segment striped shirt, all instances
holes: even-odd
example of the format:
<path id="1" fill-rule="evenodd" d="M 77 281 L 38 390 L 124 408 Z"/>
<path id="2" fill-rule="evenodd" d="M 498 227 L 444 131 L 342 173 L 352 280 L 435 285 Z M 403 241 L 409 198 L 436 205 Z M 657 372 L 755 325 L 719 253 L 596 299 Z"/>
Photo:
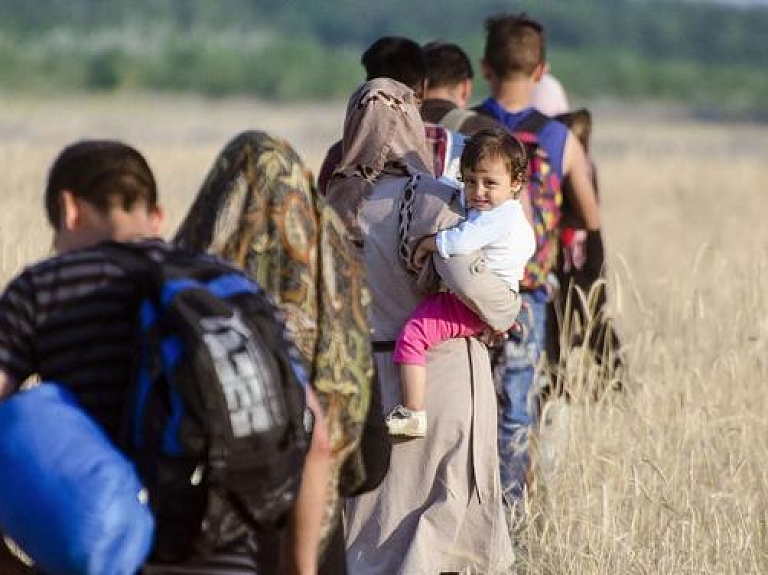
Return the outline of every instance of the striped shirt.
<path id="1" fill-rule="evenodd" d="M 97 421 L 113 440 L 120 440 L 122 415 L 134 371 L 139 300 L 141 296 L 134 280 L 116 264 L 103 247 L 97 246 L 66 253 L 46 260 L 27 268 L 11 282 L 0 299 L 0 368 L 20 383 L 35 373 L 41 380 L 60 383 L 73 392 L 86 412 Z M 148 566 L 141 572 L 149 575 L 177 575 L 188 574 L 243 575 L 256 573 L 256 541 L 249 535 L 246 543 L 232 550 L 221 550 L 208 557 L 177 565 Z M 159 261 L 174 247 L 159 239 L 150 239 L 138 243 L 154 259 Z"/>
<path id="2" fill-rule="evenodd" d="M 133 370 L 138 291 L 130 277 L 114 263 L 99 245 L 53 257 L 27 268 L 11 282 L 0 299 L 0 368 L 20 383 L 35 373 L 41 380 L 60 383 L 72 391 L 87 412 L 116 440 L 119 436 L 122 412 Z M 171 249 L 170 245 L 158 238 L 139 243 L 155 258 L 161 258 L 163 251 Z"/>

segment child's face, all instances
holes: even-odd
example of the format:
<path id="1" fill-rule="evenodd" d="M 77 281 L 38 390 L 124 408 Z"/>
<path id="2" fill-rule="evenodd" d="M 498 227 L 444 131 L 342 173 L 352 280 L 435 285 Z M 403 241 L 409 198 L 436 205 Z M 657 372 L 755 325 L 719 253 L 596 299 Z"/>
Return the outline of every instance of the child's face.
<path id="1" fill-rule="evenodd" d="M 513 182 L 511 174 L 506 165 L 501 159 L 489 158 L 484 158 L 472 169 L 465 169 L 462 175 L 467 202 L 469 207 L 482 211 L 490 210 L 515 197 L 516 192 L 520 189 L 520 183 Z"/>

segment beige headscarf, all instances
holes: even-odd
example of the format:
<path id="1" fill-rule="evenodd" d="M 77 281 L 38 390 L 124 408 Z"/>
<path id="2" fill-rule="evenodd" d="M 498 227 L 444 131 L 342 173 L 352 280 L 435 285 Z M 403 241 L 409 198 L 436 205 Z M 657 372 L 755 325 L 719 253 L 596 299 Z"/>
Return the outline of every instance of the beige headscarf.
<path id="1" fill-rule="evenodd" d="M 357 88 L 349 99 L 343 132 L 343 156 L 328 185 L 327 201 L 339 214 L 356 240 L 361 239 L 357 223 L 357 215 L 360 203 L 369 196 L 373 185 L 383 174 L 397 177 L 410 176 L 420 173 L 431 173 L 431 156 L 426 144 L 423 125 L 413 91 L 402 83 L 386 78 L 378 78 L 367 82 Z"/>

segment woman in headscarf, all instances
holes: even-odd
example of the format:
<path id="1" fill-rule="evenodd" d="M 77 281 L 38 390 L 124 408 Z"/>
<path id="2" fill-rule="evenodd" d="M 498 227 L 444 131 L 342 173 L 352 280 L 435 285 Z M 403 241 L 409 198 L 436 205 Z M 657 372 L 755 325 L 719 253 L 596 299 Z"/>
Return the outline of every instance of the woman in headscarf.
<path id="1" fill-rule="evenodd" d="M 354 575 L 415 575 L 465 571 L 470 565 L 482 574 L 507 569 L 514 559 L 502 504 L 496 442 L 496 401 L 486 347 L 474 338 L 449 340 L 430 349 L 427 358 L 427 386 L 425 408 L 430 415 L 430 431 L 427 437 L 393 445 L 390 469 L 379 488 L 347 502 L 347 561 Z M 327 199 L 339 212 L 361 247 L 371 298 L 372 338 L 385 414 L 401 401 L 398 372 L 391 358 L 395 338 L 421 297 L 419 287 L 433 284 L 432 273 L 437 272 L 446 286 L 463 299 L 487 323 L 499 331 L 513 324 L 516 308 L 506 286 L 487 269 L 480 254 L 434 259 L 418 276 L 406 265 L 418 239 L 459 222 L 462 210 L 458 191 L 435 180 L 428 171 L 431 161 L 424 140 L 424 131 L 412 90 L 394 80 L 376 79 L 361 86 L 350 98 L 344 130 L 344 157 L 329 184 Z"/>
<path id="2" fill-rule="evenodd" d="M 294 553 L 299 573 L 315 572 L 317 557 L 305 542 L 319 537 L 321 554 L 332 542 L 327 561 L 334 566 L 333 573 L 345 573 L 339 498 L 375 486 L 386 471 L 390 446 L 381 415 L 367 423 L 373 373 L 367 316 L 368 294 L 361 264 L 341 221 L 315 192 L 310 174 L 292 148 L 287 143 L 260 132 L 244 132 L 236 137 L 222 150 L 174 240 L 184 247 L 221 255 L 245 270 L 272 297 L 285 315 L 287 327 L 299 350 L 328 425 L 331 456 L 331 473 L 324 469 L 322 455 L 307 459 L 297 508 L 301 509 L 293 531 L 302 531 L 303 544 Z M 365 444 L 361 450 L 360 440 L 365 428 Z M 380 409 L 378 399 L 374 398 L 375 411 Z"/>

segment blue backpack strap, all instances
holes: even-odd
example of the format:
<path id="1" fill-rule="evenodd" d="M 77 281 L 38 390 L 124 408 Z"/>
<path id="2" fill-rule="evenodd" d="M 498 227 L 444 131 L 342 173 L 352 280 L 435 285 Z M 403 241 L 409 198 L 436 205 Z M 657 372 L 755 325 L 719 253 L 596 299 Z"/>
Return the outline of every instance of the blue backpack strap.
<path id="1" fill-rule="evenodd" d="M 554 120 L 536 109 L 532 109 L 531 113 L 513 127 L 507 126 L 508 129 L 514 132 L 527 132 L 539 134 L 549 122 Z M 500 119 L 494 114 L 492 110 L 486 107 L 483 103 L 471 109 L 484 116 L 500 121 Z"/>
<path id="2" fill-rule="evenodd" d="M 137 298 L 137 317 L 136 344 L 142 360 L 137 363 L 135 386 L 133 393 L 133 402 L 124 420 L 125 424 L 122 440 L 129 452 L 141 446 L 144 441 L 142 419 L 153 384 L 158 374 L 154 372 L 163 368 L 146 359 L 150 348 L 145 336 L 153 330 L 160 318 L 162 275 L 160 265 L 151 258 L 142 247 L 128 243 L 111 241 L 103 243 L 100 247 L 111 261 L 125 272 L 135 286 Z M 161 354 L 166 355 L 167 349 L 162 349 Z"/>
<path id="3" fill-rule="evenodd" d="M 528 132 L 538 135 L 552 119 L 539 111 L 534 109 L 531 113 L 518 123 L 513 129 L 516 132 Z"/>

